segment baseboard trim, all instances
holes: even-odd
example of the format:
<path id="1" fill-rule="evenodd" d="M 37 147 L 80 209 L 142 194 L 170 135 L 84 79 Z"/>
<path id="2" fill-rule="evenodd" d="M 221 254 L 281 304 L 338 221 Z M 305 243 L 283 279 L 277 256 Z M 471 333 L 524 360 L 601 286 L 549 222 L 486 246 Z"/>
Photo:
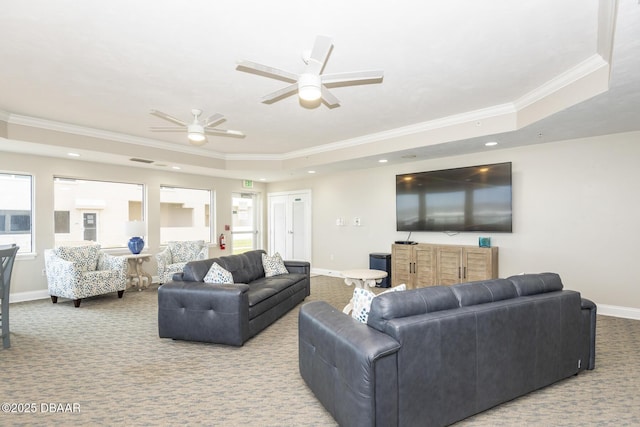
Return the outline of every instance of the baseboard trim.
<path id="1" fill-rule="evenodd" d="M 45 299 L 50 297 L 48 291 L 49 290 L 39 290 L 37 291 L 22 292 L 16 293 L 11 293 L 9 299 L 10 303 L 14 303 L 30 301 L 36 300 Z"/>
<path id="2" fill-rule="evenodd" d="M 312 268 L 311 270 L 311 274 L 314 275 L 319 275 L 335 277 L 343 277 L 340 271 L 331 270 L 325 269 Z"/>
<path id="3" fill-rule="evenodd" d="M 597 314 L 630 319 L 640 320 L 640 309 L 637 308 L 608 305 L 602 304 L 597 304 Z"/>

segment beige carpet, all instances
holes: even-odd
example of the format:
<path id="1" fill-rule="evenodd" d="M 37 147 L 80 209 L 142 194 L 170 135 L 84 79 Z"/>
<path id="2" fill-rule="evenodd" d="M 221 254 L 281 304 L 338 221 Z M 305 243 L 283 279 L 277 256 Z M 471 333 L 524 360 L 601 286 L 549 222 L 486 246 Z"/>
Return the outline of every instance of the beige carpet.
<path id="1" fill-rule="evenodd" d="M 77 310 L 68 299 L 54 305 L 48 300 L 14 304 L 11 308 L 12 348 L 0 351 L 0 401 L 22 413 L 0 412 L 0 426 L 25 425 L 110 425 L 309 426 L 332 426 L 336 423 L 311 394 L 299 376 L 297 362 L 297 308 L 239 348 L 157 338 L 157 288 L 153 286 L 143 292 L 128 291 L 121 301 L 113 294 L 84 300 Z M 596 369 L 515 400 L 458 423 L 462 426 L 586 426 L 640 426 L 640 321 L 599 316 Z M 306 301 L 325 300 L 341 309 L 354 289 L 344 285 L 340 279 L 318 276 L 312 279 L 312 295 Z"/>

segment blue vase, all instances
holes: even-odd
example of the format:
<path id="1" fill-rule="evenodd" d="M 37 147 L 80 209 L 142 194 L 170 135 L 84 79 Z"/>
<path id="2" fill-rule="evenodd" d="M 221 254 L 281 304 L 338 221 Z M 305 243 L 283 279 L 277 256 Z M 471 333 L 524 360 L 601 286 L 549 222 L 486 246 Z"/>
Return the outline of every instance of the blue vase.
<path id="1" fill-rule="evenodd" d="M 128 246 L 130 250 L 133 254 L 138 254 L 143 250 L 144 246 L 144 240 L 140 237 L 133 237 L 128 241 Z"/>

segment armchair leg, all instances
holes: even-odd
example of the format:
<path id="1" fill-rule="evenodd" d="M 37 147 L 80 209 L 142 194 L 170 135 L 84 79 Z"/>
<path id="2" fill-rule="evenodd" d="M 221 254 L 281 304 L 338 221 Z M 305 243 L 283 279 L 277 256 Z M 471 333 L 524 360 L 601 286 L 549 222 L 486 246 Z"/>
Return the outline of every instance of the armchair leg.
<path id="1" fill-rule="evenodd" d="M 56 304 L 58 299 L 58 297 L 53 295 L 50 296 L 53 304 Z"/>
<path id="2" fill-rule="evenodd" d="M 118 292 L 117 290 L 118 298 L 122 298 L 124 294 L 124 290 L 119 290 Z"/>
<path id="3" fill-rule="evenodd" d="M 80 305 L 81 301 L 81 299 L 75 299 L 76 300 L 73 300 L 74 305 L 77 309 Z"/>

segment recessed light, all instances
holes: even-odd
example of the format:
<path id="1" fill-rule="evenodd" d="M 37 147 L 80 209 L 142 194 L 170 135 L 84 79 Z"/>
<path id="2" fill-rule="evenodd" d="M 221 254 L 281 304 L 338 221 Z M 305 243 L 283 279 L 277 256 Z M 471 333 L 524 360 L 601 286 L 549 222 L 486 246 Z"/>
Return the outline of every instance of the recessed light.
<path id="1" fill-rule="evenodd" d="M 487 142 L 486 141 L 485 146 L 489 147 L 490 146 L 494 146 L 498 145 L 498 142 L 494 141 L 489 141 L 491 142 Z"/>
<path id="2" fill-rule="evenodd" d="M 259 181 L 266 181 L 266 178 L 259 178 Z"/>
<path id="3" fill-rule="evenodd" d="M 317 172 L 314 170 L 309 170 L 308 173 L 310 174 L 314 174 Z"/>
<path id="4" fill-rule="evenodd" d="M 72 157 L 80 157 L 80 154 L 72 152 L 70 152 L 66 154 L 69 156 Z"/>
<path id="5" fill-rule="evenodd" d="M 181 167 L 177 166 L 172 166 L 172 169 L 177 170 L 181 170 Z"/>
<path id="6" fill-rule="evenodd" d="M 377 161 L 380 163 L 386 163 L 389 161 L 386 159 L 381 159 Z"/>

